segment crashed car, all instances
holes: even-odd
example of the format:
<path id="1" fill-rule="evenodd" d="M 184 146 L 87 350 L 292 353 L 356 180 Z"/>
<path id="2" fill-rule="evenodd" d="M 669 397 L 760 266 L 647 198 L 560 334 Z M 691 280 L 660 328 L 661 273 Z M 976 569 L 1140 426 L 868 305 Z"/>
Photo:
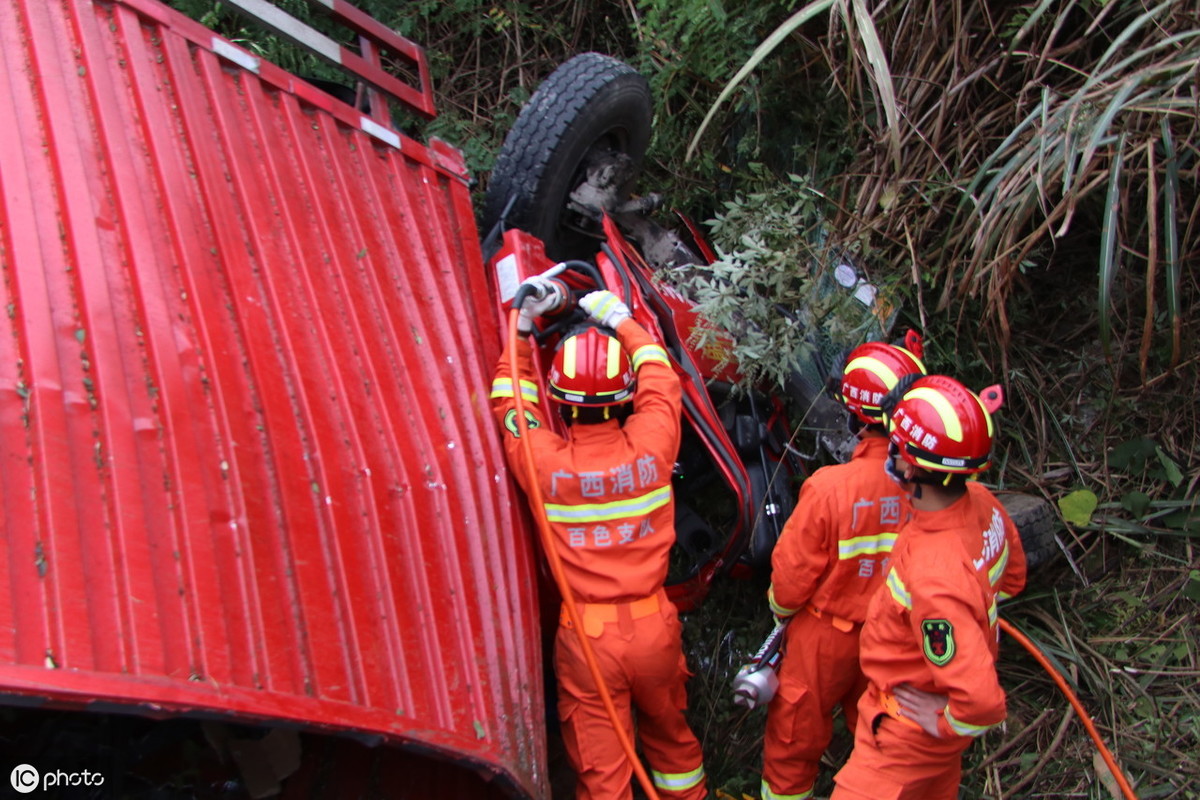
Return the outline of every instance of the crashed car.
<path id="1" fill-rule="evenodd" d="M 655 221 L 665 202 L 659 193 L 635 193 L 651 130 L 651 98 L 647 81 L 627 64 L 600 53 L 583 53 L 565 62 L 538 87 L 509 132 L 492 172 L 482 210 L 483 251 L 494 280 L 497 310 L 504 315 L 520 282 L 561 262 L 577 295 L 598 287 L 610 289 L 629 305 L 635 318 L 665 346 L 684 387 L 684 437 L 674 479 L 677 541 L 667 588 L 682 609 L 696 607 L 718 575 L 760 573 L 769 570 L 771 551 L 794 505 L 798 484 L 819 459 L 847 460 L 855 444 L 844 407 L 825 389 L 851 343 L 836 343 L 820 328 L 809 331 L 811 360 L 796 364 L 783 391 L 744 385 L 729 354 L 696 342 L 730 341 L 730 336 L 713 330 L 693 302 L 670 280 L 672 271 L 713 262 L 716 256 L 696 225 L 680 216 L 678 231 Z M 832 268 L 831 290 L 853 296 L 859 319 L 854 327 L 868 338 L 885 338 L 895 317 L 894 310 L 877 294 L 848 257 Z M 1045 559 L 1055 545 L 1050 507 L 1038 498 L 1005 492 L 1005 500 L 1021 532 L 1033 567 Z M 536 333 L 543 365 L 549 363 L 560 333 L 572 326 L 569 318 Z M 803 455 L 793 444 L 799 431 L 816 446 Z"/>

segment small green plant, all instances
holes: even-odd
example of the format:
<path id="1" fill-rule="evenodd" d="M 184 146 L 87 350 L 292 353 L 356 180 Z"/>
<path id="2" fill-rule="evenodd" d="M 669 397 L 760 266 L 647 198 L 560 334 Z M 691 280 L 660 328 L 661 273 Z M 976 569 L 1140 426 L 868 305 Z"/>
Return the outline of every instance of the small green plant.
<path id="1" fill-rule="evenodd" d="M 731 353 L 746 384 L 771 384 L 782 387 L 798 369 L 819 386 L 842 352 L 866 340 L 879 339 L 892 322 L 896 305 L 894 287 L 867 284 L 854 252 L 828 245 L 824 198 L 806 178 L 794 174 L 782 181 L 724 203 L 723 210 L 708 223 L 719 258 L 711 264 L 664 271 L 662 276 L 697 302 L 699 311 L 711 326 L 697 327 L 691 346 L 707 350 L 718 337 L 732 336 Z"/>

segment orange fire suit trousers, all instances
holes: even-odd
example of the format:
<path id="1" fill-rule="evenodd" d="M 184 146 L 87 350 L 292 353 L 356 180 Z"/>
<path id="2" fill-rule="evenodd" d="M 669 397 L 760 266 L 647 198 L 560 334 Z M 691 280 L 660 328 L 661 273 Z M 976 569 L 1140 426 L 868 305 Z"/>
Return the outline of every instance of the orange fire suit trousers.
<path id="1" fill-rule="evenodd" d="M 662 591 L 644 600 L 618 604 L 578 604 L 579 612 L 602 674 L 630 740 L 634 741 L 634 708 L 636 712 L 636 732 L 659 796 L 681 800 L 704 800 L 707 790 L 700 745 L 685 719 L 687 668 L 681 645 L 681 629 L 675 607 Z M 589 670 L 575 630 L 562 623 L 557 631 L 555 661 L 558 684 L 558 707 L 568 759 L 578 775 L 576 800 L 629 800 L 632 796 L 631 778 L 634 770 L 618 740 Z"/>
<path id="2" fill-rule="evenodd" d="M 858 663 L 860 625 L 823 615 L 819 618 L 806 610 L 796 614 L 790 622 L 779 672 L 780 687 L 769 705 L 763 752 L 763 798 L 808 798 L 818 775 L 819 762 L 830 742 L 833 732 L 832 712 L 836 705 L 842 705 L 849 730 L 854 731 L 857 718 L 857 702 L 867 684 Z"/>
<path id="3" fill-rule="evenodd" d="M 860 701 L 854 749 L 847 763 L 835 777 L 836 787 L 830 800 L 957 800 L 962 772 L 962 753 L 970 745 L 971 737 L 934 738 L 914 724 L 891 717 L 883 709 L 874 686 L 870 686 Z"/>

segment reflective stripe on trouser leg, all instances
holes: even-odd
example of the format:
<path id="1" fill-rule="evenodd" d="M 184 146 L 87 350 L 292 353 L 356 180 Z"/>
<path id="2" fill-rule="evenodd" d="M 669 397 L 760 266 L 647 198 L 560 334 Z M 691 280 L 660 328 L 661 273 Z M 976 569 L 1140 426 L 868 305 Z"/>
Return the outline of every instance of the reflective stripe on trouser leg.
<path id="1" fill-rule="evenodd" d="M 810 800 L 813 796 L 813 792 L 811 789 L 797 794 L 782 794 L 772 791 L 765 778 L 761 784 L 761 800 Z"/>
<path id="2" fill-rule="evenodd" d="M 681 792 L 694 788 L 702 783 L 705 779 L 705 772 L 702 765 L 689 772 L 666 774 L 651 770 L 652 781 L 658 789 L 671 792 Z"/>

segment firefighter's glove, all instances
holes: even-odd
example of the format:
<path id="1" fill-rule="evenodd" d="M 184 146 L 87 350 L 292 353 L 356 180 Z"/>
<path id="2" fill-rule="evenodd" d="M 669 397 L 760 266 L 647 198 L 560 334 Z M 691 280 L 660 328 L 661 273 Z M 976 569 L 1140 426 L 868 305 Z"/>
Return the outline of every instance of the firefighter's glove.
<path id="1" fill-rule="evenodd" d="M 558 280 L 539 275 L 529 278 L 521 284 L 529 290 L 520 310 L 518 320 L 518 330 L 521 335 L 530 335 L 534 329 L 533 320 L 544 315 L 556 313 L 565 307 L 567 294 L 565 286 Z"/>
<path id="2" fill-rule="evenodd" d="M 592 319 L 609 328 L 616 329 L 620 323 L 631 317 L 630 308 L 614 294 L 607 290 L 597 290 L 586 295 L 579 300 L 579 307 L 586 311 Z"/>

